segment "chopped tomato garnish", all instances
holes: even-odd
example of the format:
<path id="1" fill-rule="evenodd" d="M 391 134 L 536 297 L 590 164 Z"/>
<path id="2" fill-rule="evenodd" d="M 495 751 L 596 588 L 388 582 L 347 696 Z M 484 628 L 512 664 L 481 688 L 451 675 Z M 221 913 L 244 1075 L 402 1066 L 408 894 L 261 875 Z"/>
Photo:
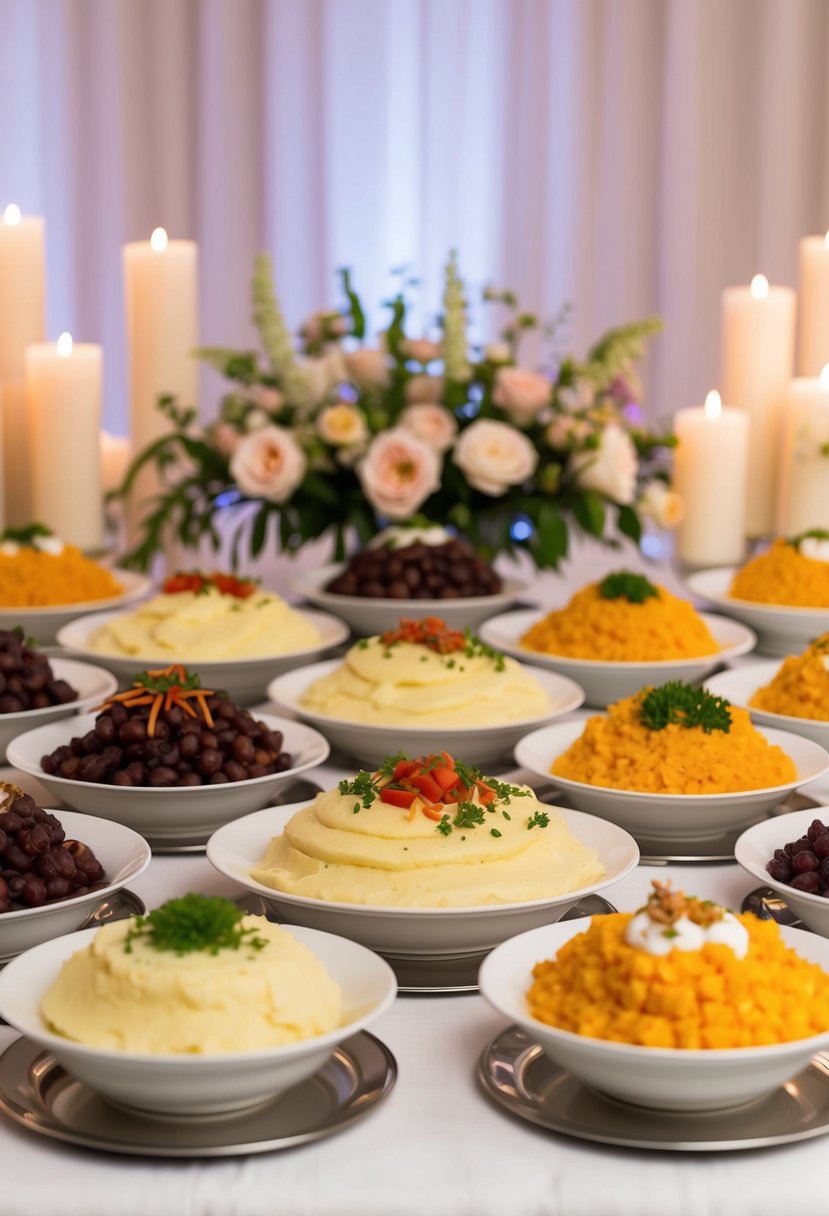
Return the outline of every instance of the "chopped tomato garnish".
<path id="1" fill-rule="evenodd" d="M 408 783 L 421 792 L 427 800 L 433 803 L 440 803 L 443 799 L 443 792 L 440 785 L 435 781 L 431 773 L 414 774 L 408 778 Z"/>
<path id="2" fill-rule="evenodd" d="M 413 790 L 397 789 L 390 786 L 385 786 L 380 793 L 380 800 L 391 805 L 403 808 L 410 808 L 418 796 L 417 792 Z"/>

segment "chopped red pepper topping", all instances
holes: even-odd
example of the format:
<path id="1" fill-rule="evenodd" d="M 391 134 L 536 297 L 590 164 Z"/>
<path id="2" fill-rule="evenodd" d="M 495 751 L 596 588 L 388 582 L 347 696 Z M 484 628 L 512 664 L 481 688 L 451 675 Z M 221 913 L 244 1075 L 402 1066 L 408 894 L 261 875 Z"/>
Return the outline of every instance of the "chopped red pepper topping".
<path id="1" fill-rule="evenodd" d="M 179 572 L 167 578 L 162 585 L 162 591 L 167 594 L 186 592 L 201 593 L 212 587 L 224 595 L 228 595 L 240 599 L 247 599 L 257 591 L 257 584 L 252 579 L 240 579 L 233 575 L 217 572 L 208 574 L 198 571 Z"/>

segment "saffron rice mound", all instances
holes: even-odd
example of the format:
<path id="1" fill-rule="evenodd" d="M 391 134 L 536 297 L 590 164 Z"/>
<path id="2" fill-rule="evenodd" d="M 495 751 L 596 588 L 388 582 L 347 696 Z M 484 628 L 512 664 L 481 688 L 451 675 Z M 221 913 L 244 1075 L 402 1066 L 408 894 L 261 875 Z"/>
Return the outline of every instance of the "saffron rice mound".
<path id="1" fill-rule="evenodd" d="M 23 546 L 14 556 L 0 554 L 0 606 L 5 607 L 39 607 L 89 602 L 116 597 L 123 592 L 123 587 L 106 568 L 87 558 L 75 546 L 65 546 L 60 554 L 52 554 Z"/>
<path id="2" fill-rule="evenodd" d="M 602 597 L 597 582 L 586 586 L 576 593 L 564 609 L 552 612 L 529 629 L 520 642 L 525 649 L 552 655 L 603 661 L 644 662 L 690 658 L 715 654 L 720 648 L 708 628 L 691 603 L 674 596 L 663 587 L 657 585 L 658 596 L 651 596 L 641 603 L 631 603 L 623 596 L 611 599 Z"/>
<path id="3" fill-rule="evenodd" d="M 796 766 L 780 747 L 771 745 L 753 726 L 747 710 L 730 705 L 731 730 L 727 732 L 716 729 L 706 733 L 700 725 L 689 728 L 674 722 L 659 730 L 651 730 L 642 723 L 639 712 L 641 702 L 649 689 L 609 706 L 608 714 L 590 717 L 581 736 L 552 763 L 552 774 L 590 785 L 656 794 L 725 794 L 786 784 L 796 778 Z"/>
<path id="4" fill-rule="evenodd" d="M 736 599 L 792 607 L 829 608 L 829 563 L 805 556 L 793 545 L 779 538 L 766 552 L 752 559 L 736 573 L 729 589 L 729 596 Z"/>
<path id="5" fill-rule="evenodd" d="M 776 923 L 745 915 L 736 916 L 749 933 L 749 951 L 742 960 L 725 944 L 706 943 L 699 951 L 673 950 L 660 958 L 625 942 L 625 931 L 632 914 L 614 914 L 594 918 L 587 931 L 576 935 L 560 949 L 555 959 L 538 963 L 533 971 L 534 981 L 526 996 L 532 1016 L 545 1023 L 583 1036 L 648 1047 L 692 1049 L 718 1049 L 763 1046 L 808 1038 L 829 1030 L 829 977 L 819 965 L 805 961 L 783 943 Z"/>
<path id="6" fill-rule="evenodd" d="M 801 655 L 787 657 L 769 684 L 757 690 L 749 702 L 752 707 L 774 713 L 808 719 L 829 721 L 829 633 L 825 633 L 812 642 Z"/>

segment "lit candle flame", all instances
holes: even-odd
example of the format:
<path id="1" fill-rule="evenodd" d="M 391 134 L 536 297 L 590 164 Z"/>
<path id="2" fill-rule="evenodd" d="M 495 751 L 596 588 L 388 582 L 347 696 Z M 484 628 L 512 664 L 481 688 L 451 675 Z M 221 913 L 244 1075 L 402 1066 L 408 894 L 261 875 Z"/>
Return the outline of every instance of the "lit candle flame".
<path id="1" fill-rule="evenodd" d="M 704 411 L 707 418 L 716 418 L 720 416 L 722 411 L 722 403 L 719 391 L 713 390 L 707 394 L 704 405 Z"/>
<path id="2" fill-rule="evenodd" d="M 163 227 L 158 227 L 152 231 L 150 241 L 151 249 L 157 253 L 162 252 L 167 249 L 168 241 L 168 237 L 166 231 Z"/>
<path id="3" fill-rule="evenodd" d="M 829 362 L 823 366 L 823 367 L 819 375 L 819 386 L 824 389 L 829 389 Z"/>
<path id="4" fill-rule="evenodd" d="M 21 221 L 21 213 L 20 208 L 15 204 L 11 203 L 6 206 L 3 215 L 3 223 L 10 226 L 18 226 Z"/>
<path id="5" fill-rule="evenodd" d="M 72 354 L 73 346 L 73 340 L 69 332 L 63 332 L 59 337 L 56 344 L 57 354 L 62 357 L 67 357 Z"/>
<path id="6" fill-rule="evenodd" d="M 756 274 L 751 281 L 750 290 L 752 297 L 758 299 L 764 299 L 768 297 L 769 293 L 769 285 L 768 280 L 764 274 Z"/>

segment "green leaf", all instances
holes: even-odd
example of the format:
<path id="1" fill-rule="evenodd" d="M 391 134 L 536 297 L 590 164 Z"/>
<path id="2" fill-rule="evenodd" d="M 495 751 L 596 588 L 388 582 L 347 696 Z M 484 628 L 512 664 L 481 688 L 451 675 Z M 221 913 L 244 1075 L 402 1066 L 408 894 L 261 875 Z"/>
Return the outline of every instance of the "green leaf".
<path id="1" fill-rule="evenodd" d="M 637 545 L 641 542 L 642 531 L 641 522 L 635 510 L 631 506 L 625 505 L 619 508 L 617 519 L 617 526 L 619 531 L 624 535 L 630 538 Z"/>
<path id="2" fill-rule="evenodd" d="M 268 522 L 272 508 L 271 503 L 264 503 L 256 514 L 253 524 L 251 535 L 251 545 L 250 549 L 252 557 L 258 557 L 263 551 L 267 538 Z"/>
<path id="3" fill-rule="evenodd" d="M 356 339 L 362 339 L 366 331 L 366 322 L 360 299 L 351 286 L 351 271 L 347 268 L 341 268 L 339 272 L 343 288 L 349 302 L 349 311 L 352 323 L 351 333 Z"/>
<path id="4" fill-rule="evenodd" d="M 568 548 L 568 531 L 566 521 L 557 508 L 550 503 L 543 502 L 539 508 L 536 528 L 537 540 L 536 549 L 542 566 L 548 568 L 556 568 L 562 558 L 566 556 Z"/>
<path id="5" fill-rule="evenodd" d="M 578 522 L 585 531 L 597 537 L 603 536 L 606 513 L 604 501 L 597 493 L 591 490 L 579 490 L 573 504 L 573 512 Z"/>

